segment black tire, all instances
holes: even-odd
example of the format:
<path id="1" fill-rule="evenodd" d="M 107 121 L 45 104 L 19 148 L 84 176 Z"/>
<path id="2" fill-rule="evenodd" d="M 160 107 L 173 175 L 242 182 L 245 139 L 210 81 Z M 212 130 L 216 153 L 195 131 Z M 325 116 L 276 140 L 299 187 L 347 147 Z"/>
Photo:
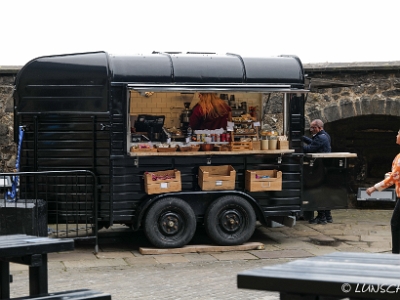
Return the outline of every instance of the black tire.
<path id="1" fill-rule="evenodd" d="M 186 245 L 194 236 L 196 228 L 196 217 L 190 205 L 181 199 L 172 197 L 168 197 L 160 200 L 151 206 L 146 215 L 144 226 L 144 231 L 147 238 L 154 246 L 161 248 L 177 248 Z"/>
<path id="2" fill-rule="evenodd" d="M 205 215 L 205 227 L 208 235 L 217 245 L 237 245 L 245 243 L 254 233 L 256 222 L 256 216 L 253 208 L 250 203 L 241 197 L 233 195 L 231 196 L 224 196 L 217 199 L 210 204 Z"/>

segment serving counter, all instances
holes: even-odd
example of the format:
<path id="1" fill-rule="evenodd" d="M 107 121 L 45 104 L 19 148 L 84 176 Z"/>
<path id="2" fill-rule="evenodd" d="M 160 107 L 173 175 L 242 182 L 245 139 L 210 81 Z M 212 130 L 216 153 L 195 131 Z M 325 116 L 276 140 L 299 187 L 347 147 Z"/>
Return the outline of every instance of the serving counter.
<path id="1" fill-rule="evenodd" d="M 287 154 L 294 153 L 294 149 L 279 149 L 275 150 L 252 150 L 230 151 L 182 151 L 176 150 L 178 151 L 166 152 L 159 152 L 143 151 L 129 152 L 129 155 L 133 157 L 146 156 L 208 156 L 241 155 L 257 155 L 262 154 L 266 155 L 271 154 Z"/>
<path id="2" fill-rule="evenodd" d="M 344 152 L 333 152 L 329 153 L 309 153 L 305 154 L 306 157 L 313 158 L 356 158 L 357 156 L 357 154 L 356 153 Z"/>

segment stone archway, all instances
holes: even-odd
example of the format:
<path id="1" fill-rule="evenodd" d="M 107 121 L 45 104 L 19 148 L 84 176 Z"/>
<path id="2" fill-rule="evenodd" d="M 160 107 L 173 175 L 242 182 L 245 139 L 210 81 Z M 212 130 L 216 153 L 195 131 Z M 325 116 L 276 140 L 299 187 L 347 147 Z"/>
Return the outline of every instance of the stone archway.
<path id="1" fill-rule="evenodd" d="M 339 152 L 354 152 L 358 154 L 358 168 L 365 169 L 358 171 L 358 181 L 363 182 L 368 186 L 370 183 L 374 183 L 382 178 L 386 172 L 390 171 L 393 158 L 397 155 L 400 149 L 396 142 L 396 136 L 400 126 L 400 116 L 395 116 L 372 114 L 364 115 L 347 118 L 343 118 L 332 122 L 325 123 L 325 130 L 331 135 L 332 143 L 332 151 Z"/>
<path id="2" fill-rule="evenodd" d="M 306 127 L 307 128 L 310 122 L 314 119 L 320 119 L 326 123 L 333 122 L 339 120 L 360 116 L 373 115 L 400 116 L 400 99 L 396 99 L 390 98 L 382 99 L 382 95 L 376 95 L 372 97 L 364 96 L 357 99 L 344 98 L 339 100 L 337 103 L 325 106 L 320 105 L 310 106 L 306 105 L 305 117 Z"/>
<path id="3" fill-rule="evenodd" d="M 325 129 L 330 135 L 332 139 L 332 151 L 337 152 L 354 152 L 358 154 L 355 178 L 359 187 L 368 186 L 382 179 L 385 173 L 390 171 L 393 158 L 399 153 L 400 147 L 396 143 L 396 137 L 397 133 L 400 128 L 400 99 L 385 97 L 381 94 L 370 95 L 365 95 L 352 99 L 349 97 L 341 97 L 334 103 L 327 105 L 320 101 L 311 105 L 306 104 L 305 121 L 306 130 L 309 126 L 309 123 L 314 119 L 320 119 L 324 121 L 325 125 Z M 314 98 L 319 96 L 317 93 Z"/>

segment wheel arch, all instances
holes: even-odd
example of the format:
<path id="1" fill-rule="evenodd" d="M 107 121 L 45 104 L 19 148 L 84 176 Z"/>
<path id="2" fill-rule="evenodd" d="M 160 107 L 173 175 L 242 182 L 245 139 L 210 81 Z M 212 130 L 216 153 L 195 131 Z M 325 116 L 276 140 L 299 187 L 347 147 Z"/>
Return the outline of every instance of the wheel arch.
<path id="1" fill-rule="evenodd" d="M 132 224 L 132 229 L 137 231 L 140 227 L 142 221 L 148 210 L 151 206 L 151 205 L 164 198 L 169 197 L 175 194 L 176 193 L 169 193 L 165 194 L 160 194 L 152 196 L 147 197 L 143 202 L 142 201 L 136 211 L 138 213 L 134 214 L 134 218 Z"/>

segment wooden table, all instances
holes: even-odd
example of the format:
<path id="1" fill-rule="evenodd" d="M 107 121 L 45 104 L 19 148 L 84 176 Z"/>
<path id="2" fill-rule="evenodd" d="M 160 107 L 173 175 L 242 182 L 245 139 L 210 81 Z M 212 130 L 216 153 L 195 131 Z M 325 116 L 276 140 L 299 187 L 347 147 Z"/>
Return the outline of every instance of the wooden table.
<path id="1" fill-rule="evenodd" d="M 302 299 L 341 299 L 345 298 L 368 299 L 400 299 L 400 255 L 392 254 L 364 253 L 354 253 L 338 252 L 320 256 L 298 260 L 283 264 L 265 267 L 242 272 L 237 275 L 237 284 L 238 288 L 274 291 L 280 292 L 280 300 L 287 299 L 293 300 Z"/>
<path id="2" fill-rule="evenodd" d="M 54 252 L 69 251 L 74 249 L 74 241 L 71 239 L 57 239 L 45 237 L 39 237 L 20 234 L 8 235 L 0 236 L 0 299 L 10 299 L 10 269 L 9 264 L 10 262 L 22 264 L 29 266 L 29 291 L 31 296 L 48 293 L 48 275 L 47 254 Z"/>

